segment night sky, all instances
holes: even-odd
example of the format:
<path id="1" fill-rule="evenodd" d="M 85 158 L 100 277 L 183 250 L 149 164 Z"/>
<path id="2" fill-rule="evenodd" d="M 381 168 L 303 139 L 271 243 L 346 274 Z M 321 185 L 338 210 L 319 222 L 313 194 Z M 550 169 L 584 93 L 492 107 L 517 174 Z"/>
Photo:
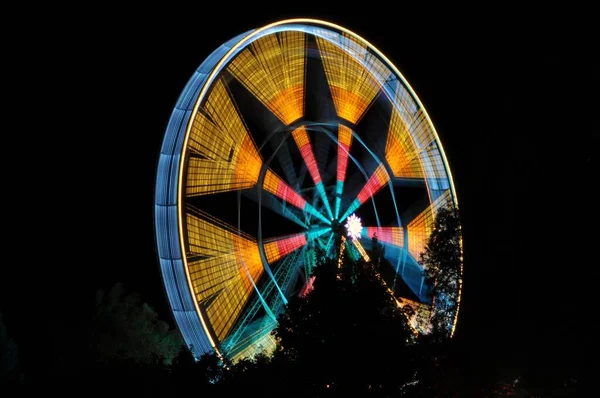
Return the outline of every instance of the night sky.
<path id="1" fill-rule="evenodd" d="M 37 45 L 50 50 L 52 56 L 41 56 L 33 70 L 44 70 L 45 90 L 39 89 L 40 106 L 58 107 L 51 125 L 32 129 L 41 137 L 35 150 L 46 155 L 35 175 L 29 174 L 21 182 L 21 196 L 34 196 L 33 218 L 15 231 L 22 243 L 34 227 L 41 243 L 24 244 L 14 275 L 2 279 L 2 307 L 9 333 L 13 333 L 24 353 L 40 352 L 31 343 L 48 340 L 47 328 L 56 323 L 68 329 L 74 319 L 90 317 L 95 291 L 123 281 L 129 291 L 137 291 L 167 319 L 171 320 L 156 257 L 153 218 L 154 183 L 159 150 L 171 110 L 192 72 L 217 46 L 239 33 L 288 17 L 315 17 L 335 22 L 363 36 L 385 54 L 407 78 L 431 116 L 446 151 L 458 193 L 464 240 L 464 291 L 457 333 L 476 349 L 488 350 L 522 363 L 552 352 L 570 362 L 599 333 L 587 318 L 596 301 L 592 286 L 598 275 L 598 261 L 592 256 L 598 235 L 596 197 L 599 133 L 598 110 L 598 63 L 594 58 L 592 29 L 583 18 L 586 13 L 514 16 L 512 11 L 440 10 L 432 16 L 426 11 L 363 13 L 353 16 L 309 12 L 267 13 L 262 15 L 212 16 L 200 10 L 153 9 L 152 18 L 102 11 L 97 23 L 86 19 L 54 27 L 52 38 L 40 36 Z M 23 282 L 34 276 L 42 282 L 37 289 Z M 84 37 L 84 46 L 74 39 Z"/>

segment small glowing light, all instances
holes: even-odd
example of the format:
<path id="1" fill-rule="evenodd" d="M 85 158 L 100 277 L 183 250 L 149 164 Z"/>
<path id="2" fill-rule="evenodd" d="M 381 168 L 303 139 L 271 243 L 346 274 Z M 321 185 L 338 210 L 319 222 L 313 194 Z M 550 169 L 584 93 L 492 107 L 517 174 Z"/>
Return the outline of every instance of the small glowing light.
<path id="1" fill-rule="evenodd" d="M 363 228 L 361 223 L 361 219 L 354 214 L 352 214 L 352 215 L 348 217 L 345 226 L 347 229 L 347 235 L 352 239 L 358 239 L 361 235 L 362 230 Z"/>

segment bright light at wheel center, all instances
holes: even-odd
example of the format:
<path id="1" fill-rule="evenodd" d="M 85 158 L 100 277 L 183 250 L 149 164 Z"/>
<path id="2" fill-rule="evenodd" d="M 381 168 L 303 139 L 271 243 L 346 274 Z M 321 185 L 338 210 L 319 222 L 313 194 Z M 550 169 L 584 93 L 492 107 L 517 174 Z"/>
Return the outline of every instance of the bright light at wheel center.
<path id="1" fill-rule="evenodd" d="M 361 219 L 354 214 L 353 214 L 347 218 L 345 226 L 347 230 L 347 235 L 352 239 L 356 239 L 360 238 L 361 234 L 363 228 L 361 223 Z"/>

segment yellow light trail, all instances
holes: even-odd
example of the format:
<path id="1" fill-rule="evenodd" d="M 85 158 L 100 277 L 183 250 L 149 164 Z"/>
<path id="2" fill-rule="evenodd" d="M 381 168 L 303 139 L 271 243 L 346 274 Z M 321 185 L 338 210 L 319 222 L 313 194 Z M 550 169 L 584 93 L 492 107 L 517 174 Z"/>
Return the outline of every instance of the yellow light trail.
<path id="1" fill-rule="evenodd" d="M 391 73 L 385 65 L 371 53 L 367 51 L 367 47 L 345 32 L 341 37 L 341 46 L 335 44 L 324 38 L 316 37 L 327 79 L 333 99 L 337 115 L 355 124 L 359 121 L 378 93 L 383 83 Z M 359 62 L 355 56 L 366 64 Z M 357 55 L 351 54 L 351 52 L 359 53 Z"/>
<path id="2" fill-rule="evenodd" d="M 359 252 L 365 261 L 367 262 L 371 261 L 370 258 L 366 252 L 364 248 L 358 239 L 352 239 L 352 242 Z"/>
<path id="3" fill-rule="evenodd" d="M 225 338 L 231 329 L 253 291 L 253 281 L 257 281 L 264 271 L 257 242 L 228 225 L 201 212 L 188 212 L 186 219 L 189 243 L 188 259 L 188 269 L 196 300 L 200 305 L 204 307 L 212 328 L 217 338 L 221 341 Z"/>
<path id="4" fill-rule="evenodd" d="M 347 167 L 347 163 L 350 150 L 352 142 L 352 130 L 347 127 L 343 125 L 339 125 L 338 132 L 338 153 L 337 160 L 338 158 L 337 171 L 337 180 L 342 184 L 345 180 Z M 339 191 L 338 194 L 342 194 Z"/>
<path id="5" fill-rule="evenodd" d="M 427 241 L 433 230 L 436 212 L 441 207 L 445 206 L 450 203 L 451 199 L 450 192 L 448 189 L 444 194 L 426 208 L 408 224 L 407 228 L 408 232 L 408 251 L 417 261 L 420 259 L 420 255 L 425 249 Z"/>
<path id="6" fill-rule="evenodd" d="M 233 102 L 222 80 L 217 80 L 202 110 L 196 113 L 193 119 L 188 143 L 191 155 L 189 159 L 187 174 L 186 192 L 187 196 L 194 196 L 241 189 L 250 188 L 257 183 L 261 167 L 262 161 L 254 143 Z"/>
<path id="7" fill-rule="evenodd" d="M 249 47 L 240 52 L 228 67 L 229 71 L 257 98 L 266 106 L 285 124 L 289 125 L 304 115 L 305 44 L 305 33 L 295 31 L 288 31 L 277 34 L 266 35 L 251 43 Z"/>
<path id="8" fill-rule="evenodd" d="M 419 154 L 419 150 L 416 146 L 411 132 L 411 128 L 414 121 L 413 113 L 413 102 L 409 95 L 400 83 L 395 94 L 395 103 L 399 105 L 393 107 L 390 122 L 385 151 L 385 156 L 394 176 L 405 178 L 423 178 L 424 174 L 421 165 Z M 433 140 L 433 133 L 431 136 Z"/>

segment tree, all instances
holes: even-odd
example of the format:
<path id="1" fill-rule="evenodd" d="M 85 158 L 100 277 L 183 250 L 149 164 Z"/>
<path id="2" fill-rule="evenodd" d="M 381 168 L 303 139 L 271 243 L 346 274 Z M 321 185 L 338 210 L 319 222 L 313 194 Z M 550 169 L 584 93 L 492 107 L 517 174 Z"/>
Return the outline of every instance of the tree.
<path id="1" fill-rule="evenodd" d="M 144 302 L 137 293 L 125 294 L 122 284 L 116 283 L 106 295 L 101 289 L 96 293 L 96 306 L 90 333 L 90 347 L 97 362 L 103 363 L 114 362 L 131 363 L 139 365 L 144 365 L 158 362 L 169 366 L 182 348 L 182 340 L 177 330 L 171 330 L 168 324 L 160 319 L 154 309 Z"/>
<path id="2" fill-rule="evenodd" d="M 9 381 L 11 376 L 17 367 L 18 359 L 18 347 L 14 340 L 8 336 L 7 329 L 4 324 L 2 312 L 0 310 L 0 382 Z"/>
<path id="3" fill-rule="evenodd" d="M 462 262 L 460 224 L 458 210 L 454 207 L 442 207 L 437 212 L 433 231 L 428 240 L 424 251 L 421 255 L 421 263 L 425 270 L 425 276 L 430 287 L 430 292 L 434 301 L 434 308 L 432 318 L 433 335 L 443 338 L 447 338 L 451 335 L 449 325 L 453 324 L 458 304 L 461 279 L 461 266 Z"/>
<path id="4" fill-rule="evenodd" d="M 315 270 L 314 290 L 304 299 L 296 298 L 290 300 L 285 312 L 280 316 L 275 335 L 279 343 L 272 360 L 287 384 L 294 386 L 286 395 L 302 396 L 350 394 L 374 396 L 399 393 L 403 386 L 413 381 L 415 370 L 413 358 L 412 336 L 405 316 L 383 284 L 375 266 L 360 259 L 355 262 L 346 256 L 340 271 L 337 267 L 337 259 L 322 263 Z M 344 269 L 355 269 L 356 272 L 345 273 Z"/>
<path id="5" fill-rule="evenodd" d="M 318 261 L 313 273 L 315 278 L 314 289 L 304 297 L 292 297 L 279 319 L 274 335 L 278 343 L 273 356 L 242 360 L 234 364 L 227 363 L 227 369 L 215 354 L 204 356 L 198 363 L 198 381 L 214 395 L 246 394 L 249 387 L 256 385 L 266 386 L 259 393 L 263 396 L 287 396 L 291 397 L 324 396 L 478 396 L 482 390 L 479 385 L 470 383 L 464 371 L 466 367 L 463 356 L 450 339 L 415 338 L 407 322 L 408 314 L 401 309 L 383 281 L 381 273 L 386 269 L 394 270 L 383 258 L 383 248 L 374 236 L 370 263 L 360 258 L 354 260 L 347 252 L 339 268 L 337 258 L 328 259 L 323 255 L 317 255 Z M 445 300 L 436 302 L 439 314 L 436 319 L 438 329 L 453 316 L 455 310 L 460 272 L 460 245 L 457 213 L 453 209 L 439 211 L 435 227 L 422 258 L 427 268 L 427 276 L 433 286 L 432 293 Z"/>
<path id="6" fill-rule="evenodd" d="M 340 269 L 336 258 L 328 259 L 321 257 L 314 271 L 314 288 L 307 296 L 291 298 L 273 334 L 279 343 L 272 358 L 260 357 L 254 360 L 243 360 L 231 365 L 226 371 L 214 354 L 203 359 L 204 364 L 197 380 L 218 380 L 211 391 L 217 395 L 247 394 L 249 387 L 257 385 L 265 386 L 260 392 L 261 396 L 311 397 L 316 396 L 379 396 L 434 397 L 490 396 L 489 367 L 470 363 L 462 347 L 456 343 L 456 339 L 447 339 L 447 329 L 440 328 L 443 322 L 456 313 L 452 302 L 447 303 L 440 312 L 437 328 L 432 334 L 416 338 L 407 324 L 407 314 L 402 311 L 382 281 L 383 261 L 381 268 L 360 258 L 356 261 L 346 254 Z M 429 263 L 428 276 L 434 285 L 432 292 L 452 299 L 457 297 L 457 279 L 460 275 L 460 244 L 457 213 L 452 210 L 439 212 L 435 228 L 423 257 Z M 372 252 L 377 251 L 379 244 L 375 239 Z"/>

